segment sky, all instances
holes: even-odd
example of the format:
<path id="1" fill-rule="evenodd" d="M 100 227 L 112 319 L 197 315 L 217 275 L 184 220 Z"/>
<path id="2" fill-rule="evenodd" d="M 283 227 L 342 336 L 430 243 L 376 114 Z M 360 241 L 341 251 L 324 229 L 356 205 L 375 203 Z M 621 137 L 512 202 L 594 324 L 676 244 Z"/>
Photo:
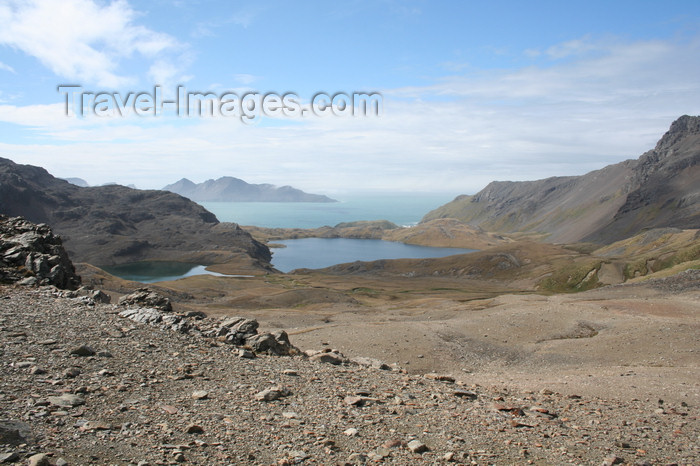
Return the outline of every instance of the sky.
<path id="1" fill-rule="evenodd" d="M 0 0 L 0 157 L 45 168 L 57 177 L 79 177 L 94 185 L 112 182 L 157 190 L 184 177 L 196 182 L 227 176 L 332 195 L 354 192 L 424 192 L 473 194 L 494 180 L 529 180 L 562 175 L 577 175 L 641 155 L 652 147 L 679 115 L 700 115 L 700 3 L 696 1 L 515 1 L 363 0 L 329 1 L 39 0 Z M 211 96 L 210 104 L 185 97 L 199 93 Z M 373 96 L 366 113 L 356 95 Z"/>

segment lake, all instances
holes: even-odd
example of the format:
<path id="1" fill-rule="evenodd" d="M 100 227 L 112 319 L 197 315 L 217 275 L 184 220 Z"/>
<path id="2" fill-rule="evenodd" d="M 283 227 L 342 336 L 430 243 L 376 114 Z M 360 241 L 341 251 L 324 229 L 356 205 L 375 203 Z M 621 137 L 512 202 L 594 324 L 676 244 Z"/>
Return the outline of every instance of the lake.
<path id="1" fill-rule="evenodd" d="M 342 263 L 358 261 L 370 261 L 384 259 L 415 258 L 433 258 L 475 252 L 471 249 L 428 247 L 380 240 L 333 238 L 305 238 L 301 239 L 276 241 L 277 244 L 285 244 L 285 248 L 272 248 L 273 255 L 272 263 L 275 268 L 285 273 L 298 268 L 322 268 Z M 206 270 L 205 266 L 197 264 L 169 261 L 144 261 L 113 266 L 101 267 L 107 272 L 123 279 L 145 283 L 175 280 L 202 274 L 242 278 L 250 275 L 226 275 Z"/>
<path id="2" fill-rule="evenodd" d="M 275 243 L 284 244 L 286 248 L 273 248 L 272 264 L 277 269 L 285 273 L 298 268 L 322 268 L 337 264 L 358 261 L 371 261 L 383 259 L 416 258 L 434 258 L 474 252 L 474 249 L 427 247 L 380 240 L 366 239 L 324 238 L 305 238 L 299 239 L 275 241 Z"/>
<path id="3" fill-rule="evenodd" d="M 359 220 L 388 220 L 399 225 L 408 226 L 417 224 L 426 213 L 452 200 L 456 196 L 452 194 L 418 193 L 384 193 L 380 194 L 356 194 L 337 197 L 340 202 L 334 203 L 246 202 L 199 202 L 221 221 L 272 228 L 312 228 Z M 272 263 L 280 271 L 287 272 L 297 268 L 322 268 L 341 263 L 384 259 L 441 257 L 474 251 L 469 249 L 426 247 L 379 240 L 308 238 L 295 240 L 274 241 L 288 246 L 284 248 L 274 248 Z M 202 274 L 222 275 L 207 271 L 203 265 L 180 262 L 149 261 L 102 268 L 110 273 L 124 279 L 146 283 L 171 280 Z"/>

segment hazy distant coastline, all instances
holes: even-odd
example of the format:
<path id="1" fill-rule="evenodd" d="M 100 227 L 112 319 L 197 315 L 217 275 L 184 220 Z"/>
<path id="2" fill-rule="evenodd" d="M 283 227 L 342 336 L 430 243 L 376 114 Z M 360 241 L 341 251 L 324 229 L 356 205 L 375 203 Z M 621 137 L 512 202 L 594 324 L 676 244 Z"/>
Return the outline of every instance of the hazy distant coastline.
<path id="1" fill-rule="evenodd" d="M 211 179 L 201 183 L 195 183 L 184 177 L 176 183 L 165 186 L 163 190 L 174 192 L 197 202 L 315 202 L 330 203 L 339 201 L 324 195 L 308 193 L 290 186 L 277 187 L 271 184 L 251 184 L 235 177 L 225 176 L 215 180 Z"/>

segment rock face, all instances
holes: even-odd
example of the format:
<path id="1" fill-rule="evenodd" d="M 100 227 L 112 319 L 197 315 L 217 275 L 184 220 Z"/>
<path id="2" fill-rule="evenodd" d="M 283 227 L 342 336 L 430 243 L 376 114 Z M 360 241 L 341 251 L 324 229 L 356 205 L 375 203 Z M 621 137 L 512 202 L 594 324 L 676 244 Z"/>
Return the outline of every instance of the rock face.
<path id="1" fill-rule="evenodd" d="M 236 224 L 219 222 L 213 214 L 197 204 L 179 195 L 164 191 L 138 190 L 116 185 L 96 187 L 79 187 L 54 177 L 42 168 L 26 165 L 19 165 L 7 159 L 0 158 L 0 214 L 22 216 L 33 222 L 49 224 L 63 239 L 65 247 L 73 260 L 98 265 L 111 265 L 142 260 L 182 260 L 183 256 L 206 263 L 206 256 L 245 257 L 263 267 L 269 266 L 270 252 L 266 246 L 256 241 Z"/>
<path id="2" fill-rule="evenodd" d="M 460 196 L 451 202 L 427 214 L 423 220 L 452 217 L 486 230 L 504 233 L 525 232 L 545 235 L 548 241 L 561 242 L 591 241 L 605 244 L 632 236 L 644 228 L 700 228 L 700 117 L 684 116 L 673 123 L 654 149 L 644 154 L 637 160 L 629 160 L 577 177 L 558 177 L 526 182 L 493 182 L 474 196 Z"/>
<path id="3" fill-rule="evenodd" d="M 81 281 L 62 244 L 61 238 L 53 234 L 51 228 L 44 224 L 36 225 L 20 217 L 10 218 L 0 215 L 0 282 L 17 282 L 30 285 L 52 285 L 64 289 L 75 289 L 80 285 Z"/>
<path id="4" fill-rule="evenodd" d="M 232 177 L 222 177 L 216 180 L 211 179 L 202 183 L 196 184 L 189 180 L 184 178 L 173 184 L 164 187 L 163 190 L 174 192 L 195 201 L 250 202 L 338 202 L 324 195 L 310 194 L 289 186 L 277 187 L 270 184 L 250 184 L 240 179 Z"/>

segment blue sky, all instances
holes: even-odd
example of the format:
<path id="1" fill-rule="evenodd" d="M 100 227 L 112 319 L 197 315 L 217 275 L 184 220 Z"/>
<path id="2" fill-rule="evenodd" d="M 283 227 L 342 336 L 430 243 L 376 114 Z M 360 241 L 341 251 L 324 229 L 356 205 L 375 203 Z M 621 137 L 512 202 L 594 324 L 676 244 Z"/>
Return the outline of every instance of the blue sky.
<path id="1" fill-rule="evenodd" d="M 537 2 L 479 1 L 185 1 L 5 0 L 0 3 L 0 155 L 18 162 L 43 166 L 58 177 L 80 176 L 92 184 L 114 182 L 155 189 L 186 176 L 196 182 L 227 175 L 258 183 L 290 184 L 308 191 L 335 194 L 352 191 L 418 191 L 473 193 L 493 180 L 521 180 L 582 173 L 641 154 L 652 147 L 674 119 L 683 114 L 700 115 L 700 1 Z M 166 112 L 157 116 L 96 116 L 88 110 L 83 117 L 65 116 L 65 96 L 56 90 L 62 84 L 77 84 L 84 91 L 117 93 L 120 97 L 161 87 L 166 99 L 175 95 L 178 84 L 190 92 L 294 94 L 301 108 L 308 108 L 315 93 L 378 92 L 383 97 L 381 117 L 304 117 L 256 113 L 252 124 L 232 116 L 182 117 Z"/>

